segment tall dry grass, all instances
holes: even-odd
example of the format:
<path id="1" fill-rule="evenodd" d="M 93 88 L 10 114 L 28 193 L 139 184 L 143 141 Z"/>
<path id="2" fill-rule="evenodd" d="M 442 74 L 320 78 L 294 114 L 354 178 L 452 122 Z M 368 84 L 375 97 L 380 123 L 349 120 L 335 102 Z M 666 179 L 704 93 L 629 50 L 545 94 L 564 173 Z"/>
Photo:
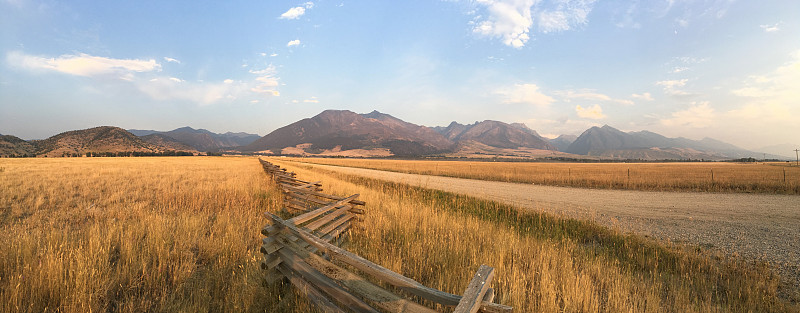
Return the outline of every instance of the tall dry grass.
<path id="1" fill-rule="evenodd" d="M 784 163 L 681 163 L 560 163 L 449 161 L 323 158 L 292 158 L 291 160 L 313 163 L 384 170 L 407 173 L 497 181 L 591 188 L 621 189 L 663 191 L 757 192 L 762 193 L 800 194 L 800 167 Z"/>
<path id="2" fill-rule="evenodd" d="M 0 312 L 306 312 L 310 307 L 303 298 L 299 298 L 286 286 L 279 284 L 265 286 L 259 265 L 260 229 L 267 223 L 262 212 L 278 210 L 281 196 L 254 158 L 189 157 L 181 158 L 146 158 L 0 159 Z"/>
<path id="3" fill-rule="evenodd" d="M 342 195 L 357 193 L 367 202 L 364 227 L 351 231 L 352 240 L 345 248 L 390 269 L 419 281 L 425 285 L 460 295 L 481 263 L 497 268 L 493 285 L 497 292 L 496 302 L 513 306 L 519 312 L 797 312 L 797 307 L 778 297 L 779 279 L 764 265 L 707 253 L 694 248 L 667 244 L 605 228 L 589 222 L 558 218 L 551 215 L 520 211 L 510 206 L 460 195 L 358 177 L 317 169 L 282 159 L 270 159 L 275 163 L 295 171 L 300 179 L 321 180 L 327 192 Z"/>

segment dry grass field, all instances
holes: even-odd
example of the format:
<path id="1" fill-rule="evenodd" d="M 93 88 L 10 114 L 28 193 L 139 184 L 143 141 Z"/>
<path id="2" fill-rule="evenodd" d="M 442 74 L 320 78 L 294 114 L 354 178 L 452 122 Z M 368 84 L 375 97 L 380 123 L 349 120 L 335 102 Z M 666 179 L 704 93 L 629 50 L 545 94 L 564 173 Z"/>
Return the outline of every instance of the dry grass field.
<path id="1" fill-rule="evenodd" d="M 262 212 L 280 210 L 280 196 L 255 158 L 197 157 L 132 158 L 0 159 L 0 312 L 312 312 L 310 305 L 284 284 L 265 285 L 259 263 L 260 230 L 266 222 Z M 520 211 L 516 208 L 474 198 L 316 170 L 275 162 L 298 172 L 300 178 L 321 180 L 328 194 L 360 194 L 367 203 L 363 226 L 353 229 L 347 249 L 434 288 L 460 294 L 480 263 L 496 267 L 497 302 L 512 305 L 520 312 L 797 312 L 796 307 L 777 296 L 780 280 L 764 266 L 706 253 L 689 247 L 667 245 L 584 222 Z"/>
<path id="2" fill-rule="evenodd" d="M 672 245 L 602 227 L 594 223 L 554 217 L 550 215 L 519 210 L 510 206 L 460 195 L 331 172 L 273 158 L 269 160 L 298 173 L 298 177 L 322 181 L 327 192 L 341 195 L 359 193 L 366 204 L 365 227 L 351 233 L 353 240 L 346 248 L 364 257 L 429 286 L 452 293 L 461 293 L 480 264 L 486 264 L 497 268 L 493 286 L 497 291 L 496 302 L 513 306 L 520 312 L 797 312 L 797 307 L 778 296 L 779 280 L 765 265 L 705 252 L 690 246 Z"/>
<path id="3" fill-rule="evenodd" d="M 663 191 L 757 192 L 761 193 L 800 194 L 800 167 L 785 163 L 726 163 L 722 162 L 708 163 L 551 163 L 452 161 L 402 160 L 322 158 L 296 158 L 298 161 L 323 164 L 367 168 L 407 173 L 510 182 L 591 188 L 600 188 Z"/>
<path id="4" fill-rule="evenodd" d="M 289 311 L 308 309 L 303 299 L 296 299 L 287 287 L 263 285 L 263 274 L 259 266 L 262 256 L 259 252 L 260 230 L 266 222 L 262 212 L 277 210 L 281 199 L 255 158 L 172 157 L 151 158 L 112 158 L 0 159 L 0 312 L 260 312 Z"/>

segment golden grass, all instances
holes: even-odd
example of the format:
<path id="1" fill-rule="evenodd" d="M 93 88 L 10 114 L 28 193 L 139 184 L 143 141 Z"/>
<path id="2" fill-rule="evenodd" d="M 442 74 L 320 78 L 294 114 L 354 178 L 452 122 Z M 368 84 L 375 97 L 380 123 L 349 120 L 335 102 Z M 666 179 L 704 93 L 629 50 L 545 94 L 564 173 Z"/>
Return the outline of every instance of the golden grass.
<path id="1" fill-rule="evenodd" d="M 365 226 L 351 231 L 352 241 L 344 247 L 390 269 L 419 281 L 425 285 L 456 294 L 461 294 L 479 265 L 486 264 L 497 268 L 493 286 L 497 291 L 496 302 L 513 306 L 517 312 L 797 312 L 797 307 L 777 297 L 779 280 L 764 264 L 751 264 L 741 260 L 707 253 L 691 247 L 670 245 L 604 228 L 590 222 L 557 218 L 550 215 L 521 211 L 506 205 L 454 194 L 363 178 L 313 168 L 274 157 L 271 161 L 298 173 L 298 178 L 322 182 L 328 193 L 343 195 L 359 193 L 366 204 Z"/>
<path id="2" fill-rule="evenodd" d="M 133 158 L 0 159 L 0 312 L 139 312 L 143 311 L 234 312 L 311 312 L 308 302 L 283 284 L 264 285 L 259 249 L 264 211 L 278 211 L 281 197 L 255 158 L 191 157 L 175 158 Z M 517 211 L 512 207 L 452 194 L 307 169 L 289 164 L 304 179 L 322 180 L 327 192 L 341 195 L 359 193 L 367 203 L 364 227 L 353 229 L 347 249 L 435 288 L 460 295 L 480 263 L 497 267 L 494 285 L 499 294 L 496 301 L 514 306 L 517 312 L 541 311 L 576 312 L 761 312 L 797 310 L 775 296 L 778 280 L 764 267 L 659 243 L 605 229 L 594 224 Z"/>
<path id="3" fill-rule="evenodd" d="M 310 308 L 305 300 L 294 295 L 288 287 L 280 285 L 265 286 L 259 263 L 263 258 L 259 251 L 260 229 L 267 223 L 263 211 L 276 211 L 280 204 L 280 195 L 255 158 L 188 157 L 177 158 L 146 158 L 0 159 L 0 312 L 151 312 L 155 311 L 220 312 L 305 312 Z"/>
<path id="4" fill-rule="evenodd" d="M 366 168 L 408 173 L 498 181 L 592 188 L 627 189 L 637 190 L 668 191 L 756 192 L 763 193 L 800 194 L 800 167 L 785 163 L 693 163 L 553 163 L 507 162 L 447 161 L 322 158 L 291 158 L 294 160 L 311 163 Z"/>

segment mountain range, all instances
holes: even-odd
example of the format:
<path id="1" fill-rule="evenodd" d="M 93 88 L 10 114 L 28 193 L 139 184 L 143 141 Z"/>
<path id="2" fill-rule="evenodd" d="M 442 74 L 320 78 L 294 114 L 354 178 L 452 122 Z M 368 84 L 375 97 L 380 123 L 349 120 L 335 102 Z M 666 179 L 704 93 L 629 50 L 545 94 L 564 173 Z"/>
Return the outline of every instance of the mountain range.
<path id="1" fill-rule="evenodd" d="M 195 150 L 204 152 L 237 147 L 247 145 L 260 138 L 258 135 L 241 132 L 237 133 L 229 132 L 222 134 L 215 133 L 204 129 L 195 129 L 187 126 L 168 131 L 142 130 L 132 129 L 127 130 L 132 134 L 143 137 L 153 135 L 160 135 L 168 137 L 175 141 L 191 147 Z"/>
<path id="2" fill-rule="evenodd" d="M 464 125 L 454 122 L 447 127 L 432 128 L 409 123 L 387 114 L 376 111 L 365 114 L 359 114 L 345 110 L 326 110 L 316 116 L 304 119 L 278 129 L 247 146 L 242 147 L 242 151 L 281 154 L 357 155 L 366 156 L 413 156 L 457 152 L 464 147 L 472 147 L 476 144 L 503 149 L 511 149 L 526 148 L 544 150 L 556 150 L 553 146 L 530 130 L 532 134 L 520 128 L 499 121 L 484 121 L 469 125 Z"/>
<path id="3" fill-rule="evenodd" d="M 607 160 L 613 159 L 668 160 L 717 160 L 747 158 L 788 159 L 789 146 L 771 147 L 778 151 L 788 150 L 781 155 L 749 151 L 730 144 L 709 138 L 694 140 L 683 138 L 670 138 L 648 131 L 624 132 L 607 125 L 589 128 L 579 136 L 562 135 L 554 139 L 546 139 L 524 124 L 487 120 L 464 125 L 454 121 L 445 127 L 429 127 L 413 124 L 387 114 L 376 111 L 360 114 L 345 110 L 326 110 L 313 117 L 303 119 L 280 128 L 262 137 L 254 134 L 229 132 L 220 134 L 203 129 L 184 127 L 169 131 L 141 130 L 104 126 L 62 133 L 43 140 L 27 141 L 11 135 L 0 135 L 0 156 L 47 156 L 82 155 L 88 152 L 132 152 L 155 153 L 170 151 L 185 151 L 197 154 L 204 152 L 231 152 L 290 155 L 346 156 L 363 157 L 386 156 L 435 156 L 481 158 L 492 157 L 517 158 L 562 158 Z"/>
<path id="4" fill-rule="evenodd" d="M 106 153 L 133 152 L 147 154 L 171 151 L 181 151 L 195 154 L 225 148 L 238 147 L 258 139 L 258 135 L 243 133 L 232 133 L 218 134 L 202 129 L 196 130 L 189 127 L 185 127 L 166 132 L 147 130 L 134 130 L 128 131 L 118 127 L 110 126 L 101 126 L 87 129 L 70 131 L 58 134 L 43 140 L 35 140 L 27 141 L 11 135 L 0 136 L 0 156 L 46 156 L 51 157 L 84 155 L 88 152 L 101 154 Z"/>
<path id="5" fill-rule="evenodd" d="M 754 152 L 746 150 L 724 142 L 709 138 L 704 138 L 700 140 L 693 140 L 681 137 L 675 138 L 669 138 L 649 131 L 623 132 L 610 126 L 606 125 L 602 127 L 593 127 L 585 131 L 566 148 L 564 152 L 574 154 L 616 159 L 639 159 L 650 160 L 673 159 L 681 160 L 690 159 L 720 160 L 746 158 L 767 158 L 782 159 L 781 156 Z"/>

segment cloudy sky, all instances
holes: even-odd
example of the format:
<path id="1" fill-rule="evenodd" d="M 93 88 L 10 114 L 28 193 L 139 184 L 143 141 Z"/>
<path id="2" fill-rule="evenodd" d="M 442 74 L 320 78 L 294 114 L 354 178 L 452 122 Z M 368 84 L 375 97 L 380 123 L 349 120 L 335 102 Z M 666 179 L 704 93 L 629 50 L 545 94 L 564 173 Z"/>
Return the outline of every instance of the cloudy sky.
<path id="1" fill-rule="evenodd" d="M 650 130 L 672 137 L 715 138 L 747 148 L 797 142 L 800 135 L 800 1 L 671 0 L 625 1 L 561 0 L 393 1 L 112 1 L 0 0 L 0 132 L 28 139 L 44 138 L 64 131 L 110 124 L 126 128 L 169 130 L 186 125 L 218 132 L 243 131 L 264 135 L 277 128 L 328 109 L 347 109 L 360 113 L 378 110 L 420 125 L 445 126 L 452 121 L 467 123 L 487 119 L 523 123 L 545 135 L 579 134 L 590 126 L 607 124 L 625 131 Z"/>

